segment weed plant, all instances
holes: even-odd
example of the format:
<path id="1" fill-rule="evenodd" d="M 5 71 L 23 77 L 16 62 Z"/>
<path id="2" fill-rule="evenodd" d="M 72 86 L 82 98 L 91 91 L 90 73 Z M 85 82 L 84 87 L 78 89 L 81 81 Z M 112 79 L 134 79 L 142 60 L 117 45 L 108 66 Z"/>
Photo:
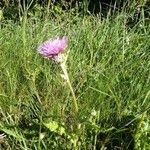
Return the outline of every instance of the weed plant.
<path id="1" fill-rule="evenodd" d="M 128 16 L 126 12 L 122 11 L 113 17 L 108 14 L 106 18 L 97 17 L 89 15 L 80 16 L 79 14 L 70 13 L 63 11 L 63 13 L 57 13 L 54 15 L 48 15 L 42 18 L 37 16 L 27 16 L 26 12 L 17 24 L 10 20 L 1 20 L 0 27 L 0 133 L 5 133 L 6 137 L 0 140 L 0 149 L 17 150 L 21 150 L 80 149 L 99 149 L 103 150 L 106 149 L 111 150 L 120 149 L 125 150 L 129 149 L 146 150 L 150 149 L 149 143 L 150 139 L 150 118 L 149 114 L 150 102 L 150 24 L 145 21 L 144 15 L 141 14 L 139 21 L 130 28 L 127 24 Z M 66 50 L 69 54 L 67 62 L 69 76 L 76 95 L 79 108 L 78 113 L 74 114 L 74 106 L 72 103 L 72 96 L 62 79 L 60 75 L 61 70 L 58 65 L 52 61 L 42 58 L 37 52 L 38 45 L 49 38 L 55 37 L 62 35 L 66 35 L 69 39 L 69 46 Z"/>

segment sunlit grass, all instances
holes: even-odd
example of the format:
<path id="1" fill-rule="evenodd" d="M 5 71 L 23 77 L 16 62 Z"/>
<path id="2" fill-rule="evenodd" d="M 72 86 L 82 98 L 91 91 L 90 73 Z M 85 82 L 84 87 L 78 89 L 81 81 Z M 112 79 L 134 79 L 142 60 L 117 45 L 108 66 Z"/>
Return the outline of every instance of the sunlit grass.
<path id="1" fill-rule="evenodd" d="M 133 28 L 129 28 L 126 24 L 126 17 L 125 13 L 118 14 L 114 19 L 108 17 L 102 20 L 98 17 L 87 16 L 81 17 L 67 13 L 43 20 L 30 18 L 24 18 L 21 23 L 5 22 L 1 23 L 0 38 L 0 108 L 0 132 L 7 135 L 0 147 L 2 149 L 83 149 L 103 149 L 106 147 L 111 150 L 117 146 L 124 149 L 131 149 L 135 142 L 135 148 L 148 149 L 148 144 L 150 127 L 149 126 L 149 98 L 150 90 L 149 85 L 150 81 L 150 30 L 143 20 L 139 21 Z M 78 114 L 74 115 L 74 107 L 72 104 L 72 97 L 66 85 L 62 80 L 60 74 L 61 71 L 58 65 L 51 61 L 42 58 L 36 51 L 37 46 L 43 41 L 54 36 L 65 35 L 69 37 L 69 48 L 68 46 L 69 55 L 67 63 L 69 76 L 77 98 L 79 109 Z"/>

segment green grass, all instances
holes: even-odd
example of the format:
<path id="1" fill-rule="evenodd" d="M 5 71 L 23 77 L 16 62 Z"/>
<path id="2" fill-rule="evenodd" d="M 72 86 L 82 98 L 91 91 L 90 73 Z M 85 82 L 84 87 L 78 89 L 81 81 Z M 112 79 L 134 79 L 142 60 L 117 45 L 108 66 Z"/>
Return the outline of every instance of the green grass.
<path id="1" fill-rule="evenodd" d="M 146 150 L 150 149 L 149 143 L 150 137 L 150 118 L 149 114 L 150 102 L 150 30 L 150 25 L 146 23 L 142 15 L 138 23 L 131 28 L 126 25 L 127 16 L 123 12 L 113 18 L 109 17 L 102 19 L 98 17 L 71 15 L 67 13 L 59 15 L 43 20 L 36 18 L 25 18 L 19 23 L 14 23 L 10 21 L 1 21 L 0 40 L 0 132 L 6 134 L 6 138 L 1 142 L 0 149 L 21 150 L 78 149 L 115 149 L 119 148 L 125 150 L 132 149 L 132 144 L 136 149 Z M 74 107 L 71 94 L 67 86 L 63 81 L 60 75 L 61 71 L 60 67 L 53 62 L 42 58 L 36 51 L 37 46 L 43 41 L 59 35 L 67 35 L 69 38 L 69 45 L 66 51 L 70 51 L 67 63 L 70 79 L 76 95 L 79 107 L 79 113 L 74 115 Z"/>

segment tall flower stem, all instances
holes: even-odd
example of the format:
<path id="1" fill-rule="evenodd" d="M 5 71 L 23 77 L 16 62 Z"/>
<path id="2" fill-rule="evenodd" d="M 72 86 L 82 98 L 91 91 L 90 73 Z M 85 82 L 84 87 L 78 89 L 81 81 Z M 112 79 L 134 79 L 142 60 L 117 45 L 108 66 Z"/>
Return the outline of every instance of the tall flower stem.
<path id="1" fill-rule="evenodd" d="M 65 62 L 61 62 L 63 63 L 60 63 L 61 68 L 63 72 L 65 78 L 70 89 L 71 93 L 73 97 L 73 101 L 75 108 L 76 114 L 78 111 L 78 106 L 76 97 L 73 89 L 70 81 L 66 67 Z"/>

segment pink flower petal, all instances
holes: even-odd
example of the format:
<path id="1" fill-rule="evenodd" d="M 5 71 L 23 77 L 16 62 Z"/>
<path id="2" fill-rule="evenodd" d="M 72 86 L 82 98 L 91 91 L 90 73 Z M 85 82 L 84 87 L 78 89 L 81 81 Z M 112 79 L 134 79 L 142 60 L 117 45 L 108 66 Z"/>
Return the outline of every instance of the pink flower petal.
<path id="1" fill-rule="evenodd" d="M 64 52 L 64 51 L 68 44 L 68 38 L 65 36 L 61 37 L 58 37 L 54 39 L 50 39 L 42 43 L 37 49 L 38 52 L 45 57 L 50 58 L 54 58 L 54 56 L 56 56 L 60 53 Z"/>

